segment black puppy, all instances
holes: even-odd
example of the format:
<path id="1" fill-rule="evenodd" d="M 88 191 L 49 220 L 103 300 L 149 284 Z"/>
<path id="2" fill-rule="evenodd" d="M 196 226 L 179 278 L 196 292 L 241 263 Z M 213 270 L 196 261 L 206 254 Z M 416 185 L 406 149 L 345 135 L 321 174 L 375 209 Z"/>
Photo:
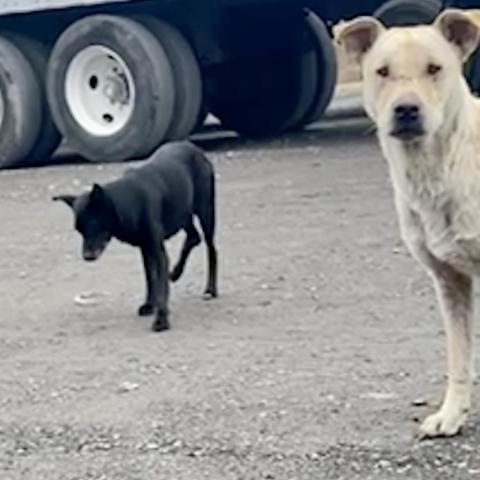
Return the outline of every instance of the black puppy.
<path id="1" fill-rule="evenodd" d="M 208 257 L 208 274 L 205 298 L 217 297 L 217 254 L 214 242 L 215 218 L 215 183 L 213 166 L 200 149 L 189 142 L 177 142 L 164 145 L 141 167 L 127 170 L 121 178 L 101 186 L 94 184 L 92 190 L 79 196 L 67 195 L 55 196 L 53 200 L 61 200 L 71 207 L 75 216 L 75 228 L 83 237 L 83 258 L 87 261 L 97 260 L 112 237 L 140 248 L 146 277 L 146 300 L 137 313 L 141 316 L 157 313 L 152 327 L 155 332 L 169 329 L 168 314 L 168 260 L 163 242 L 182 229 L 187 233 L 178 262 L 170 274 L 170 279 L 175 282 L 182 274 L 190 251 L 202 241 L 194 223 L 194 215 L 198 216 L 207 247 Z"/>

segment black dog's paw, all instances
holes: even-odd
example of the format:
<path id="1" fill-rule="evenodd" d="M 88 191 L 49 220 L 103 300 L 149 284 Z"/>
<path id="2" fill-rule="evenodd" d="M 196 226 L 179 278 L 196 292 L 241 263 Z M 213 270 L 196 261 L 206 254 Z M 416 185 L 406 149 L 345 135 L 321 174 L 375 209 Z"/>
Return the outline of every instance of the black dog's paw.
<path id="1" fill-rule="evenodd" d="M 178 268 L 174 268 L 170 273 L 169 275 L 170 281 L 175 282 L 179 279 L 183 272 L 182 273 L 182 269 Z"/>
<path id="2" fill-rule="evenodd" d="M 168 315 L 162 312 L 163 313 L 158 313 L 156 318 L 153 324 L 152 325 L 152 330 L 155 332 L 159 332 L 164 331 L 169 329 L 170 327 L 168 319 Z"/>
<path id="3" fill-rule="evenodd" d="M 206 301 L 211 300 L 218 297 L 218 294 L 216 289 L 207 289 L 203 294 L 202 298 Z"/>
<path id="4" fill-rule="evenodd" d="M 140 306 L 140 308 L 138 310 L 138 315 L 143 317 L 144 316 L 149 316 L 153 314 L 154 312 L 154 306 L 151 304 L 147 303 Z"/>
<path id="5" fill-rule="evenodd" d="M 168 330 L 170 327 L 168 321 L 158 321 L 156 320 L 152 325 L 152 331 L 155 332 L 160 332 Z"/>

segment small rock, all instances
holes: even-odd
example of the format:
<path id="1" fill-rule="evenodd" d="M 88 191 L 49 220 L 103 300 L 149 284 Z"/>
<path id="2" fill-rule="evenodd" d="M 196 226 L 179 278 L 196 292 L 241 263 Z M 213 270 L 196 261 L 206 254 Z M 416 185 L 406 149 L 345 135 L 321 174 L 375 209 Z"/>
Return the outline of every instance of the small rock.
<path id="1" fill-rule="evenodd" d="M 101 292 L 86 292 L 78 294 L 74 298 L 74 303 L 80 306 L 93 306 L 99 304 L 102 298 L 106 296 L 106 294 Z"/>
<path id="2" fill-rule="evenodd" d="M 175 449 L 179 449 L 183 447 L 183 441 L 179 439 L 178 439 L 173 442 L 172 447 Z"/>
<path id="3" fill-rule="evenodd" d="M 375 400 L 389 400 L 395 398 L 396 396 L 395 394 L 386 392 L 368 392 L 361 397 L 365 398 L 369 398 Z"/>
<path id="4" fill-rule="evenodd" d="M 161 447 L 160 446 L 158 443 L 154 442 L 149 442 L 147 443 L 141 447 L 141 450 L 146 451 L 152 451 L 157 450 Z"/>
<path id="5" fill-rule="evenodd" d="M 381 459 L 383 460 L 379 460 L 377 466 L 381 469 L 387 469 L 391 467 L 391 462 L 385 459 Z"/>
<path id="6" fill-rule="evenodd" d="M 411 403 L 412 406 L 417 407 L 421 407 L 429 405 L 427 400 L 422 398 L 419 398 L 414 400 Z"/>
<path id="7" fill-rule="evenodd" d="M 99 442 L 94 445 L 94 450 L 104 451 L 108 451 L 113 449 L 113 445 L 109 442 Z"/>
<path id="8" fill-rule="evenodd" d="M 121 384 L 118 390 L 120 394 L 121 393 L 128 393 L 132 391 L 136 390 L 139 388 L 139 384 L 132 382 L 126 381 Z"/>

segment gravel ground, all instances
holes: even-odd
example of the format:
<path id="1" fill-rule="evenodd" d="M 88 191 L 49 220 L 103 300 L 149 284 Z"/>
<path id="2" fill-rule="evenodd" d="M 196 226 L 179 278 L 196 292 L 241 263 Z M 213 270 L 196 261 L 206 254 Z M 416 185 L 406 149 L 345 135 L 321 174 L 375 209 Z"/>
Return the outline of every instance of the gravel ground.
<path id="1" fill-rule="evenodd" d="M 144 291 L 139 252 L 114 242 L 99 262 L 87 265 L 80 259 L 80 242 L 72 227 L 71 213 L 62 205 L 49 201 L 52 194 L 80 191 L 94 181 L 104 181 L 118 175 L 126 166 L 78 164 L 0 173 L 0 274 L 0 480 L 301 480 L 480 479 L 480 409 L 475 408 L 462 435 L 453 439 L 419 442 L 414 437 L 419 420 L 439 404 L 445 379 L 444 336 L 429 280 L 400 244 L 386 167 L 366 123 L 362 120 L 326 123 L 308 132 L 269 142 L 241 142 L 230 136 L 202 141 L 217 169 L 219 218 L 218 242 L 221 258 L 220 299 L 206 303 L 200 298 L 205 277 L 204 246 L 196 249 L 181 281 L 172 288 L 171 331 L 157 335 L 149 331 L 151 321 L 134 316 Z M 74 298 L 85 291 L 97 293 L 96 305 L 79 305 Z M 175 238 L 167 247 L 175 257 L 182 238 Z"/>

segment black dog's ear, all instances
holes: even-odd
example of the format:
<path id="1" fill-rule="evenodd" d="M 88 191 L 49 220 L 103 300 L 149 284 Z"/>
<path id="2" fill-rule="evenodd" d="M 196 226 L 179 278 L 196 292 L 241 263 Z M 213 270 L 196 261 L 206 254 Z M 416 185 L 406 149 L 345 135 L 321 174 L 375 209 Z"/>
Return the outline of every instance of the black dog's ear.
<path id="1" fill-rule="evenodd" d="M 90 193 L 90 200 L 94 203 L 101 203 L 104 199 L 104 191 L 102 187 L 96 183 L 94 183 L 92 189 Z"/>
<path id="2" fill-rule="evenodd" d="M 73 207 L 73 205 L 77 197 L 73 195 L 60 195 L 52 197 L 53 202 L 54 201 L 62 201 L 68 205 L 68 206 Z"/>

